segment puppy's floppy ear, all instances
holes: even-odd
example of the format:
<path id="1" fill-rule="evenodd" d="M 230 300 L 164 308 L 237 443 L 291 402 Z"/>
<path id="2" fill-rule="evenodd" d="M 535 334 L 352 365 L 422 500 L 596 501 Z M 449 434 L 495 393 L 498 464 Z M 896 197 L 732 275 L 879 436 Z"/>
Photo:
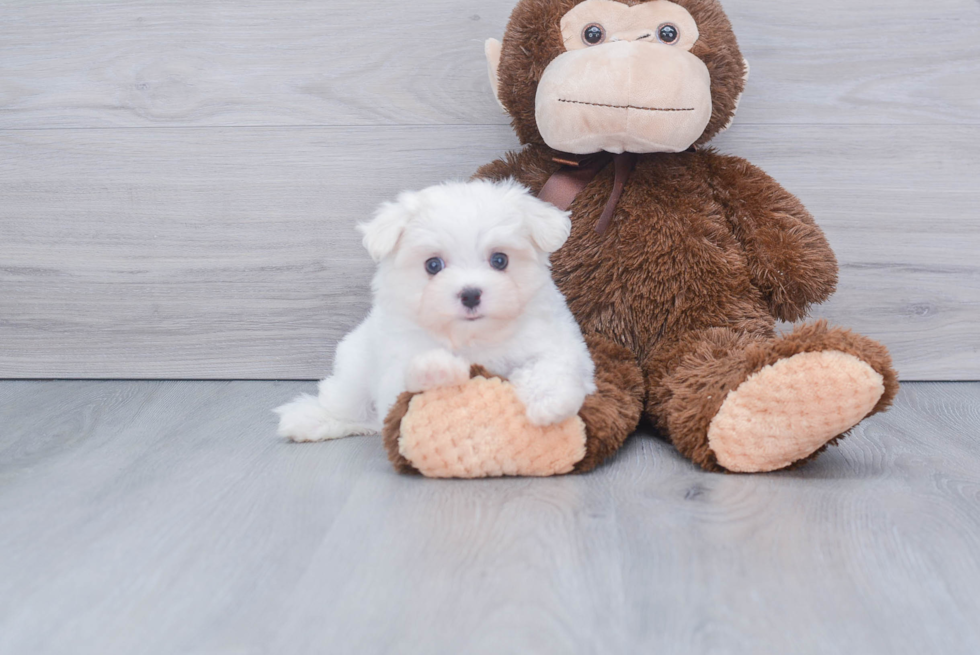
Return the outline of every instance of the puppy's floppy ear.
<path id="1" fill-rule="evenodd" d="M 532 195 L 527 188 L 515 182 L 509 182 L 511 189 L 508 195 L 522 215 L 524 223 L 530 237 L 538 249 L 546 253 L 552 253 L 558 250 L 565 242 L 569 236 L 571 229 L 570 212 L 560 210 L 550 203 L 541 200 Z"/>
<path id="2" fill-rule="evenodd" d="M 411 192 L 402 192 L 395 202 L 386 202 L 381 205 L 369 223 L 357 225 L 363 236 L 362 243 L 374 261 L 379 262 L 393 252 L 405 228 L 418 211 L 420 203 L 417 193 Z"/>

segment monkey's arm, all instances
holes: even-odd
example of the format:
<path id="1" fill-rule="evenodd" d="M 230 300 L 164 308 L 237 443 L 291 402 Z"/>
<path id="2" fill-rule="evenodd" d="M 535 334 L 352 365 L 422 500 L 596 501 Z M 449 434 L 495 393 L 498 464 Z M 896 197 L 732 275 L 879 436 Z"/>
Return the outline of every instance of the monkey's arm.
<path id="1" fill-rule="evenodd" d="M 742 159 L 707 152 L 706 156 L 710 167 L 716 199 L 724 208 L 735 236 L 744 248 L 754 284 L 763 292 L 773 317 L 793 323 L 805 317 L 811 305 L 823 302 L 834 292 L 837 282 L 837 260 L 822 231 L 799 200 L 761 170 Z"/>

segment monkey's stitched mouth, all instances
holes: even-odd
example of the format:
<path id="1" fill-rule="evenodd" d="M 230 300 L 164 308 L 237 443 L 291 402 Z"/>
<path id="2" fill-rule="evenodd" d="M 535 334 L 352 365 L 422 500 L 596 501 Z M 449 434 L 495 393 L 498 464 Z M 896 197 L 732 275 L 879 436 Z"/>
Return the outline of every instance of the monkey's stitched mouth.
<path id="1" fill-rule="evenodd" d="M 558 102 L 573 104 L 579 104 L 606 108 L 627 109 L 631 109 L 647 111 L 668 112 L 676 112 L 695 111 L 695 108 L 666 108 L 644 107 L 629 105 L 615 105 L 571 100 L 558 98 Z"/>

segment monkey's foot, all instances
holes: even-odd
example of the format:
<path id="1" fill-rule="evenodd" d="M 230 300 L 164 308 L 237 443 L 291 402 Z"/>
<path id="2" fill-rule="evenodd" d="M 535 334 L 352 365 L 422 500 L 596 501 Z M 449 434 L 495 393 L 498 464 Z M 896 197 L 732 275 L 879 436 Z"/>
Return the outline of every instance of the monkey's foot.
<path id="1" fill-rule="evenodd" d="M 586 455 L 586 429 L 578 415 L 556 425 L 536 426 L 529 422 L 512 386 L 501 379 L 477 375 L 461 386 L 438 388 L 419 394 L 404 393 L 385 421 L 384 437 L 389 456 L 397 469 L 404 472 L 415 471 L 432 478 L 473 478 L 511 476 L 549 476 L 569 473 Z"/>
<path id="2" fill-rule="evenodd" d="M 729 394 L 709 426 L 707 439 L 719 465 L 730 471 L 747 473 L 779 470 L 808 457 L 839 436 L 845 433 L 869 415 L 885 392 L 884 377 L 858 357 L 838 351 L 801 352 L 766 366 L 748 378 Z"/>

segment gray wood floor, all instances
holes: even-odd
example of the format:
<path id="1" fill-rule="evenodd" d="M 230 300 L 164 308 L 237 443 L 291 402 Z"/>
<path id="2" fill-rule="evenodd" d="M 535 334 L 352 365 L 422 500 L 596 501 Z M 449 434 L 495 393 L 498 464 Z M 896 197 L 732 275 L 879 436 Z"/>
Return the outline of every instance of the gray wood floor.
<path id="1" fill-rule="evenodd" d="M 299 379 L 321 377 L 329 369 L 334 343 L 365 313 L 370 265 L 352 226 L 399 190 L 465 176 L 517 144 L 489 91 L 482 40 L 500 36 L 515 0 L 340 1 L 274 0 L 103 0 L 0 1 L 0 377 Z M 818 314 L 888 343 L 904 379 L 980 379 L 980 185 L 980 4 L 974 0 L 830 0 L 796 3 L 775 0 L 728 0 L 724 2 L 753 71 L 734 128 L 715 143 L 721 150 L 752 159 L 802 198 L 823 226 L 842 263 L 841 291 Z"/>
<path id="2" fill-rule="evenodd" d="M 895 409 L 866 423 L 840 446 L 801 471 L 763 476 L 717 476 L 693 469 L 665 443 L 637 435 L 614 461 L 591 475 L 541 480 L 433 481 L 395 475 L 376 436 L 316 445 L 291 445 L 274 438 L 271 408 L 309 384 L 258 382 L 0 382 L 0 653 L 6 654 L 485 653 L 980 653 L 980 383 L 905 384 Z"/>

